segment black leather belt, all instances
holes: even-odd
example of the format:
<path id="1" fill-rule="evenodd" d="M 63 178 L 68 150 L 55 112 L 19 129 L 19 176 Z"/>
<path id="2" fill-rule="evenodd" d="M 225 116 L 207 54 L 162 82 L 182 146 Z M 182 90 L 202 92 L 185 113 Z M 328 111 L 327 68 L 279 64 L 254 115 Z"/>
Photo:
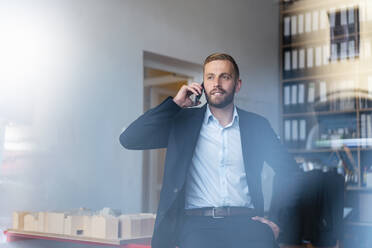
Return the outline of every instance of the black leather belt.
<path id="1" fill-rule="evenodd" d="M 257 214 L 255 210 L 251 208 L 241 207 L 209 207 L 207 208 L 187 209 L 185 210 L 185 214 L 191 216 L 209 216 L 215 218 L 223 218 L 229 216 L 240 216 L 238 215 L 245 216 L 256 216 Z"/>

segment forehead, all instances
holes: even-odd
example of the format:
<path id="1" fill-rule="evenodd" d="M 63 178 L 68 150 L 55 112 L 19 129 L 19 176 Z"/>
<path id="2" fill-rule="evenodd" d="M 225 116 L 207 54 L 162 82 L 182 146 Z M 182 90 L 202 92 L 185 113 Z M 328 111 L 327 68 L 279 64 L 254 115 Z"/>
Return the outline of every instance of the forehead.
<path id="1" fill-rule="evenodd" d="M 233 74 L 234 70 L 233 65 L 230 61 L 226 60 L 215 60 L 205 64 L 204 71 L 205 74 L 214 73 L 226 73 Z"/>

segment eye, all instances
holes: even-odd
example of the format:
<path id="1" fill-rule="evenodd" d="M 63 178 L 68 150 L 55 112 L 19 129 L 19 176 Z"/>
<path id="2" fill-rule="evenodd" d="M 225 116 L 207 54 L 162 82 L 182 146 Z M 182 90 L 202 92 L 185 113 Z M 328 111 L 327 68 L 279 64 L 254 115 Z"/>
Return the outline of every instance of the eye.
<path id="1" fill-rule="evenodd" d="M 207 78 L 209 80 L 213 79 L 213 76 L 212 75 L 208 75 Z"/>
<path id="2" fill-rule="evenodd" d="M 225 80 L 230 80 L 231 78 L 231 76 L 227 74 L 224 74 L 222 78 Z"/>

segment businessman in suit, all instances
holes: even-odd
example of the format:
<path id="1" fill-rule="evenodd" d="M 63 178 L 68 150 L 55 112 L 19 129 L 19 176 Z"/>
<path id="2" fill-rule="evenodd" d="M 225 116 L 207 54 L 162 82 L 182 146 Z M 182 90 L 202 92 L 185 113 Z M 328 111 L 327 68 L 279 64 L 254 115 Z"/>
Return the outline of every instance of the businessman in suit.
<path id="1" fill-rule="evenodd" d="M 167 148 L 163 183 L 152 242 L 152 248 L 172 248 L 177 246 L 181 248 L 230 247 L 272 248 L 279 233 L 279 228 L 276 223 L 278 211 L 273 211 L 268 218 L 264 218 L 263 197 L 261 182 L 261 174 L 264 160 L 270 165 L 288 188 L 284 189 L 283 201 L 287 204 L 291 201 L 294 187 L 292 180 L 297 172 L 297 167 L 294 161 L 285 150 L 267 120 L 260 116 L 237 108 L 234 104 L 234 95 L 239 92 L 242 82 L 239 76 L 239 69 L 234 59 L 228 54 L 216 53 L 207 57 L 204 63 L 203 75 L 204 79 L 203 86 L 197 83 L 182 86 L 174 98 L 169 97 L 158 106 L 148 111 L 132 123 L 120 136 L 120 142 L 126 149 L 148 149 Z M 208 103 L 201 107 L 189 108 L 201 104 L 191 99 L 191 95 L 200 95 L 204 92 Z"/>

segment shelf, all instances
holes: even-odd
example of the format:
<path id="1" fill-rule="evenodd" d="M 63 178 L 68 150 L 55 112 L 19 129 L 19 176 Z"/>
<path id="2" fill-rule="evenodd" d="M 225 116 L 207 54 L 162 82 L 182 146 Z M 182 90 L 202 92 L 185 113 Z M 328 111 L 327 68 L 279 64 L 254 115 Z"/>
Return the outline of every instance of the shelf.
<path id="1" fill-rule="evenodd" d="M 319 1 L 314 3 L 314 0 L 301 0 L 291 4 L 285 3 L 281 3 L 282 7 L 280 12 L 283 14 L 296 13 L 302 11 L 307 11 L 322 8 L 326 8 L 328 9 L 336 6 L 337 4 L 336 9 L 337 9 L 343 5 L 343 6 L 352 5 L 357 5 L 362 1 L 354 0 L 335 0 Z"/>
<path id="2" fill-rule="evenodd" d="M 312 116 L 330 115 L 335 115 L 350 114 L 355 113 L 358 111 L 356 110 L 350 110 L 346 111 L 331 111 L 313 112 L 309 112 L 287 113 L 283 114 L 283 117 L 287 118 L 292 117 Z"/>
<path id="3" fill-rule="evenodd" d="M 362 108 L 364 109 L 359 109 L 359 112 L 368 112 L 372 111 L 372 108 Z"/>
<path id="4" fill-rule="evenodd" d="M 282 44 L 281 47 L 282 49 L 296 47 L 305 47 L 306 45 L 321 44 L 326 44 L 330 42 L 332 40 L 336 40 L 344 38 L 349 38 L 358 35 L 371 35 L 372 33 L 372 32 L 361 32 L 351 33 L 347 35 L 341 35 L 335 36 L 331 39 L 329 36 L 329 30 L 319 31 L 321 32 L 326 32 L 326 34 L 320 34 L 316 32 L 317 33 L 312 34 L 310 33 L 305 35 L 308 36 L 315 37 L 319 35 L 326 35 L 326 37 L 321 39 L 308 39 L 305 37 L 301 38 L 301 37 L 294 38 L 295 41 L 288 44 Z"/>
<path id="5" fill-rule="evenodd" d="M 368 227 L 372 228 L 372 223 L 370 222 L 353 222 L 349 221 L 351 222 L 345 222 L 346 226 L 347 225 L 362 227 Z"/>
<path id="6" fill-rule="evenodd" d="M 359 76 L 365 74 L 372 73 L 372 70 L 351 70 L 353 71 L 349 71 L 340 73 L 324 73 L 310 76 L 296 77 L 284 79 L 281 80 L 283 84 L 290 83 L 297 81 L 303 81 L 320 79 L 329 78 L 339 78 L 345 76 Z M 337 66 L 337 63 L 333 64 Z"/>
<path id="7" fill-rule="evenodd" d="M 350 191 L 359 191 L 368 192 L 372 192 L 372 188 L 362 187 L 352 186 L 348 186 L 346 189 Z M 372 226 L 372 223 L 371 224 Z"/>
<path id="8" fill-rule="evenodd" d="M 370 148 L 360 148 L 360 151 L 372 151 L 372 147 L 368 147 Z"/>
<path id="9" fill-rule="evenodd" d="M 4 232 L 8 242 L 12 242 L 25 239 L 34 239 L 51 240 L 65 242 L 79 243 L 95 245 L 117 246 L 120 247 L 127 248 L 144 247 L 142 248 L 149 247 L 151 246 L 147 246 L 151 243 L 151 237 L 146 237 L 131 239 L 124 239 L 110 240 L 94 238 L 86 237 L 82 237 L 62 235 L 57 234 L 45 233 L 32 232 L 22 231 L 11 229 L 9 229 Z"/>
<path id="10" fill-rule="evenodd" d="M 314 153 L 328 153 L 336 151 L 340 151 L 343 149 L 334 149 L 328 148 L 326 149 L 288 149 L 289 154 L 290 153 L 297 154 Z M 352 151 L 359 151 L 357 150 L 361 148 L 349 148 L 351 152 Z"/>

